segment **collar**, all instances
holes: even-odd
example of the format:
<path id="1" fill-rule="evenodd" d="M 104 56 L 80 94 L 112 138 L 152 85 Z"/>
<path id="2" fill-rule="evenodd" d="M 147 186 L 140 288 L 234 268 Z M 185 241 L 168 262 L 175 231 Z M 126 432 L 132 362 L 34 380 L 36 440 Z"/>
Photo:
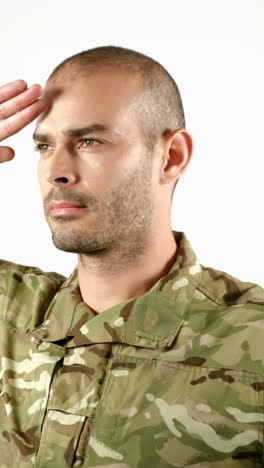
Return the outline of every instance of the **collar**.
<path id="1" fill-rule="evenodd" d="M 178 248 L 176 260 L 169 273 L 163 277 L 148 291 L 144 295 L 130 299 L 112 307 L 99 314 L 95 315 L 82 300 L 79 288 L 77 268 L 63 284 L 51 303 L 46 315 L 46 320 L 37 328 L 30 333 L 34 336 L 44 341 L 55 342 L 65 340 L 66 348 L 105 342 L 121 343 L 148 348 L 156 348 L 169 347 L 175 338 L 183 321 L 194 292 L 198 283 L 201 272 L 201 267 L 198 262 L 195 254 L 185 234 L 181 232 L 173 232 Z"/>

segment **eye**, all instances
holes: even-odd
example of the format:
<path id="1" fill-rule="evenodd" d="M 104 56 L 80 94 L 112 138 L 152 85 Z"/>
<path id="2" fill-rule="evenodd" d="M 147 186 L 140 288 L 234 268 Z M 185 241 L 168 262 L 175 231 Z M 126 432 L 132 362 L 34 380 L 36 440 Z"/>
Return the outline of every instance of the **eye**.
<path id="1" fill-rule="evenodd" d="M 95 139 L 90 138 L 86 138 L 81 140 L 82 145 L 80 146 L 85 147 L 90 147 L 97 146 L 95 145 L 101 143 L 100 141 Z"/>
<path id="2" fill-rule="evenodd" d="M 42 153 L 47 152 L 50 148 L 51 147 L 47 144 L 38 144 L 34 146 L 34 151 L 36 151 Z"/>

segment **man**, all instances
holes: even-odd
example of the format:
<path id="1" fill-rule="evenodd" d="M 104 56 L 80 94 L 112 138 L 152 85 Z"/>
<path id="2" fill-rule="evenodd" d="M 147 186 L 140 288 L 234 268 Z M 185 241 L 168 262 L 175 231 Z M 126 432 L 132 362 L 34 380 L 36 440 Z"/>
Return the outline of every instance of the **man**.
<path id="1" fill-rule="evenodd" d="M 188 166 L 192 152 L 192 140 L 185 128 L 183 108 L 177 86 L 163 67 L 150 58 L 131 50 L 108 46 L 89 50 L 66 59 L 50 76 L 44 91 L 36 84 L 27 90 L 27 84 L 20 80 L 0 88 L 0 140 L 13 134 L 38 116 L 34 140 L 40 154 L 39 175 L 45 214 L 55 244 L 59 249 L 78 253 L 78 267 L 67 281 L 60 275 L 2 261 L 0 269 L 1 353 L 1 378 L 2 386 L 0 414 L 1 440 L 1 467 L 97 467 L 120 468 L 261 466 L 263 462 L 264 385 L 263 344 L 263 292 L 259 286 L 239 281 L 227 274 L 200 265 L 185 235 L 171 230 L 170 219 L 171 199 L 176 183 Z M 13 159 L 13 149 L 2 147 L 1 162 Z"/>

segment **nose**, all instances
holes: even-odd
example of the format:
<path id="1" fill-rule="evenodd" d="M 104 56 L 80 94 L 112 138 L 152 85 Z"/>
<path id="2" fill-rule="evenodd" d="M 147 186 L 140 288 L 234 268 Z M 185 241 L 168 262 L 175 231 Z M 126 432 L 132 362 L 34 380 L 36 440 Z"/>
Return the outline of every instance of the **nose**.
<path id="1" fill-rule="evenodd" d="M 71 186 L 77 183 L 79 179 L 76 158 L 71 154 L 67 148 L 63 147 L 57 147 L 53 152 L 52 156 L 46 160 L 45 175 L 47 182 L 55 187 L 62 186 Z"/>

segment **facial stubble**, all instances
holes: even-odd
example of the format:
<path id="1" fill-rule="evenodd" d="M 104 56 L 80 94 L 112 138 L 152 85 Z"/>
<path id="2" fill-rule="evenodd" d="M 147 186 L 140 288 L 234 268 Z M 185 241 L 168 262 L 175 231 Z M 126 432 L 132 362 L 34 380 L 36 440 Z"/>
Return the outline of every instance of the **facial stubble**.
<path id="1" fill-rule="evenodd" d="M 78 254 L 82 257 L 92 257 L 112 253 L 125 263 L 129 263 L 142 254 L 146 249 L 152 225 L 153 207 L 151 176 L 152 161 L 150 154 L 145 154 L 139 166 L 126 172 L 118 184 L 107 189 L 100 200 L 96 199 L 91 193 L 78 194 L 70 187 L 61 187 L 52 191 L 44 202 L 44 210 L 47 221 L 51 229 L 53 242 L 56 247 L 61 250 Z M 85 205 L 87 208 L 77 216 L 51 218 L 48 208 L 48 202 L 52 199 L 62 200 Z"/>

